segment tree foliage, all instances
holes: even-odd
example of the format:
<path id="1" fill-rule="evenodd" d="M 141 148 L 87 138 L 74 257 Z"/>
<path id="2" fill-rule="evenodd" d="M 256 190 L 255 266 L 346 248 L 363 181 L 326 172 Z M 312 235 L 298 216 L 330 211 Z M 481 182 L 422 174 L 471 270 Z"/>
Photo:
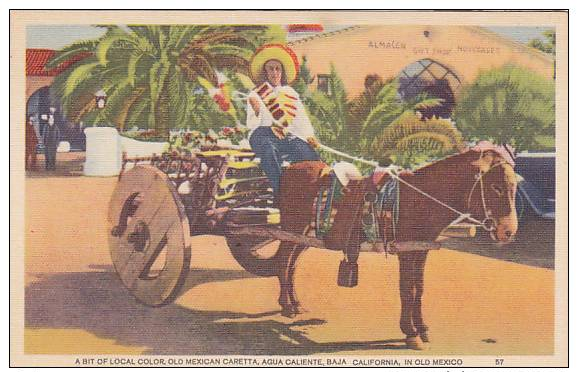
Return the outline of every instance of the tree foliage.
<path id="1" fill-rule="evenodd" d="M 555 89 L 553 81 L 531 71 L 516 66 L 506 66 L 501 68 L 489 70 L 481 74 L 474 83 L 464 89 L 455 111 L 455 116 L 458 127 L 469 140 L 490 140 L 499 144 L 507 143 L 515 147 L 518 151 L 533 149 L 538 144 L 537 140 L 539 136 L 547 135 L 554 136 L 555 108 Z"/>
<path id="2" fill-rule="evenodd" d="M 300 64 L 297 78 L 292 85 L 296 92 L 297 92 L 301 95 L 305 95 L 308 91 L 309 85 L 313 83 L 314 79 L 307 65 L 307 57 L 304 55 Z"/>
<path id="3" fill-rule="evenodd" d="M 303 97 L 303 101 L 315 130 L 318 139 L 324 144 L 337 149 L 345 149 L 355 153 L 355 139 L 348 130 L 347 122 L 348 110 L 348 100 L 344 85 L 333 65 L 331 65 L 329 81 L 328 93 L 316 90 L 312 92 L 306 92 Z M 326 153 L 328 161 L 334 159 Z"/>
<path id="4" fill-rule="evenodd" d="M 56 77 L 52 87 L 54 94 L 60 99 L 65 113 L 71 121 L 83 120 L 91 124 L 116 126 L 120 131 L 134 126 L 156 129 L 161 137 L 167 137 L 171 128 L 186 126 L 199 120 L 198 110 L 206 110 L 209 115 L 215 113 L 214 106 L 194 94 L 197 87 L 197 78 L 202 77 L 216 84 L 216 70 L 224 69 L 246 72 L 250 56 L 268 32 L 268 27 L 262 26 L 143 25 L 126 27 L 106 26 L 107 32 L 98 39 L 78 42 L 64 48 L 49 62 L 48 67 L 55 67 L 77 54 L 89 52 L 90 56 L 75 64 Z M 103 88 L 107 95 L 106 108 L 96 110 L 93 93 Z"/>
<path id="5" fill-rule="evenodd" d="M 398 93 L 398 82 L 394 80 L 385 81 L 377 75 L 367 75 L 365 82 L 365 91 L 352 99 L 348 98 L 344 85 L 335 68 L 331 65 L 328 92 L 304 90 L 302 97 L 320 142 L 333 148 L 355 156 L 361 156 L 387 163 L 394 161 L 401 165 L 410 166 L 428 157 L 445 154 L 461 146 L 461 135 L 450 121 L 434 118 L 423 121 L 418 116 L 418 110 L 440 105 L 441 100 L 423 95 L 418 95 L 409 100 L 402 100 Z M 335 155 L 323 153 L 324 160 L 330 162 L 341 159 Z"/>
<path id="6" fill-rule="evenodd" d="M 365 89 L 362 93 L 352 99 L 351 98 L 349 109 L 349 117 L 348 119 L 351 124 L 352 128 L 358 128 L 365 120 L 369 114 L 378 104 L 378 94 L 386 84 L 390 84 L 393 80 L 384 81 L 378 74 L 371 74 L 366 76 L 364 84 Z"/>
<path id="7" fill-rule="evenodd" d="M 556 36 L 554 30 L 548 30 L 543 33 L 545 40 L 538 38 L 534 38 L 528 42 L 528 46 L 539 50 L 545 53 L 553 55 L 555 54 L 556 44 Z"/>
<path id="8" fill-rule="evenodd" d="M 418 114 L 410 110 L 407 110 L 382 131 L 380 135 L 372 141 L 372 149 L 376 159 L 383 163 L 393 162 L 401 166 L 410 167 L 432 158 L 448 155 L 462 148 L 463 142 L 461 134 L 450 120 L 435 117 L 423 120 Z"/>

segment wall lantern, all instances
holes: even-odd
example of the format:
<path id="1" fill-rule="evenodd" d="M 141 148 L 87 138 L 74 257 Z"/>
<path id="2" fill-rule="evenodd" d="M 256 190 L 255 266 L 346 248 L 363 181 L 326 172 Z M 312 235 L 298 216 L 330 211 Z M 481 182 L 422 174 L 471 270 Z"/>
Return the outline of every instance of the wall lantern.
<path id="1" fill-rule="evenodd" d="M 107 96 L 106 92 L 102 89 L 99 90 L 99 91 L 95 93 L 95 96 L 96 104 L 99 109 L 103 109 L 105 107 L 106 103 Z"/>

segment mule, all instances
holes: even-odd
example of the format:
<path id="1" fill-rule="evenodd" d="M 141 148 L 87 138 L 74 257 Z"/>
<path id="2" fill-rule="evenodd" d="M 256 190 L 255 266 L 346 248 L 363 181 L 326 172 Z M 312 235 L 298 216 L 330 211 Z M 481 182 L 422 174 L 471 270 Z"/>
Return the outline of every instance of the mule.
<path id="1" fill-rule="evenodd" d="M 395 230 L 395 240 L 399 242 L 408 241 L 435 241 L 443 230 L 457 218 L 456 213 L 439 202 L 470 215 L 485 224 L 493 239 L 502 243 L 510 242 L 517 232 L 517 218 L 515 205 L 516 179 L 513 167 L 499 152 L 491 150 L 481 151 L 469 150 L 459 154 L 453 155 L 412 172 L 399 173 L 401 180 L 413 185 L 415 190 L 403 182 L 399 182 L 399 217 Z M 307 161 L 293 164 L 285 170 L 281 180 L 281 197 L 280 208 L 282 229 L 302 235 L 310 228 L 311 212 L 320 188 L 328 186 L 330 182 L 326 164 L 318 161 Z M 428 251 L 398 252 L 399 266 L 399 286 L 401 302 L 400 329 L 405 334 L 407 347 L 420 350 L 424 342 L 429 342 L 428 328 L 422 313 L 422 298 L 424 290 L 424 272 Z M 376 192 L 392 177 L 387 173 L 376 173 L 369 177 L 356 181 L 351 181 L 344 196 L 336 203 L 337 213 L 333 227 L 333 241 L 326 241 L 326 246 L 344 243 L 335 239 L 344 226 L 353 224 L 355 239 L 347 244 L 360 245 L 362 238 L 362 225 L 358 218 L 340 218 L 340 213 L 346 217 L 346 212 L 359 206 L 366 192 Z M 277 253 L 279 268 L 278 277 L 280 285 L 279 303 L 284 316 L 291 317 L 304 312 L 295 294 L 294 279 L 296 261 L 306 247 L 289 242 L 282 242 Z M 384 216 L 380 222 L 382 234 L 392 240 L 393 231 L 390 221 Z M 417 188 L 431 197 L 419 193 Z M 351 254 L 359 253 L 359 248 Z"/>

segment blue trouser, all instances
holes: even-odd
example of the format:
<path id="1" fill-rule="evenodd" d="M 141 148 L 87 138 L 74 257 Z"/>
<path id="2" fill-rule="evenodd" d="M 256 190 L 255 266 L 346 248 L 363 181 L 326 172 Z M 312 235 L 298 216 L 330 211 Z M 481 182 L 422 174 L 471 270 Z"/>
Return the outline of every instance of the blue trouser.
<path id="1" fill-rule="evenodd" d="M 272 186 L 275 195 L 279 194 L 280 180 L 283 161 L 296 162 L 308 160 L 320 160 L 319 155 L 308 143 L 297 137 L 289 134 L 283 139 L 279 139 L 275 135 L 270 127 L 260 126 L 254 130 L 249 140 L 252 149 L 256 155 L 261 161 L 260 166 L 266 174 Z"/>

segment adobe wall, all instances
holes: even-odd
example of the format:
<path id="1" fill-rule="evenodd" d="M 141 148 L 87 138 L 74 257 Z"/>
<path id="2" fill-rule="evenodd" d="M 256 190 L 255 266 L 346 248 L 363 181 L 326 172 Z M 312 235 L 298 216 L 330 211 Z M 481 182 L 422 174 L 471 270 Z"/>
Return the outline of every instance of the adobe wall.
<path id="1" fill-rule="evenodd" d="M 421 59 L 430 58 L 444 65 L 457 75 L 462 84 L 472 82 L 482 70 L 502 66 L 509 63 L 523 66 L 547 77 L 553 78 L 553 60 L 544 54 L 477 27 L 461 26 L 439 26 L 389 25 L 387 26 L 361 26 L 325 36 L 319 35 L 309 40 L 292 43 L 291 46 L 300 57 L 306 54 L 312 74 L 324 74 L 329 73 L 331 62 L 335 65 L 339 75 L 343 80 L 349 94 L 354 95 L 362 91 L 365 75 L 377 73 L 384 78 L 395 77 L 408 65 Z M 423 31 L 429 32 L 427 37 Z"/>

